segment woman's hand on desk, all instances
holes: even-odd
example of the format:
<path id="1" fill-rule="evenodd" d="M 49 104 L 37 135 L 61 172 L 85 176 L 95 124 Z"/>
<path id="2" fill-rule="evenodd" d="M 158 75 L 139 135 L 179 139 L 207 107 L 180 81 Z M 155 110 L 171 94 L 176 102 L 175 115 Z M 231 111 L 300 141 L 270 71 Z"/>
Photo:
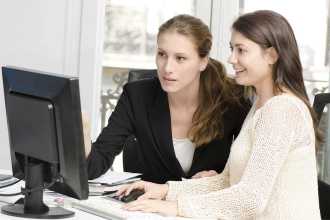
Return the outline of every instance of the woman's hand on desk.
<path id="1" fill-rule="evenodd" d="M 158 184 L 150 182 L 144 181 L 139 181 L 132 184 L 123 186 L 124 187 L 119 188 L 119 189 L 116 194 L 117 196 L 121 196 L 128 195 L 132 190 L 137 189 L 143 190 L 145 193 L 138 198 L 138 200 L 151 199 L 163 199 L 166 197 L 168 190 L 168 185 L 166 184 Z"/>
<path id="2" fill-rule="evenodd" d="M 123 209 L 130 211 L 138 211 L 155 213 L 159 213 L 168 216 L 177 216 L 178 212 L 177 201 L 169 201 L 150 199 L 141 199 L 139 198 L 138 200 L 128 203 L 123 206 Z"/>
<path id="3" fill-rule="evenodd" d="M 218 174 L 215 170 L 210 170 L 206 171 L 201 171 L 192 176 L 191 178 L 194 179 L 206 177 L 209 177 L 214 176 Z"/>

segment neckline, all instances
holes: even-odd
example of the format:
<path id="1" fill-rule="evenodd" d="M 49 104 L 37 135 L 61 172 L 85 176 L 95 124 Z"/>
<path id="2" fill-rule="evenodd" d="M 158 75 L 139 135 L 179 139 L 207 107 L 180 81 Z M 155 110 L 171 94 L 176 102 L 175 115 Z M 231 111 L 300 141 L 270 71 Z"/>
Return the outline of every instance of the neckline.
<path id="1" fill-rule="evenodd" d="M 300 99 L 299 98 L 292 94 L 286 93 L 281 93 L 283 94 L 276 95 L 268 99 L 262 106 L 257 109 L 256 107 L 256 103 L 258 99 L 258 96 L 254 102 L 252 107 L 251 107 L 253 111 L 252 111 L 254 116 L 257 112 L 259 112 L 269 103 L 276 98 L 283 97 L 288 97 L 296 99 Z"/>
<path id="2" fill-rule="evenodd" d="M 185 141 L 189 140 L 190 142 L 190 139 L 188 138 L 177 138 L 173 137 L 173 140 L 178 141 Z"/>

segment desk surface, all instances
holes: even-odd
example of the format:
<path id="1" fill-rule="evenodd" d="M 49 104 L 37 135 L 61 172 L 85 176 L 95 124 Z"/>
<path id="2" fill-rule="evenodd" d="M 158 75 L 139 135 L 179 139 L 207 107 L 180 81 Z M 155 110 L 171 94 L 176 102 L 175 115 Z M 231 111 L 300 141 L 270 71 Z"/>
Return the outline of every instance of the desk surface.
<path id="1" fill-rule="evenodd" d="M 99 217 L 95 215 L 75 209 L 68 207 L 70 208 L 64 207 L 76 213 L 75 214 L 74 216 L 70 218 L 66 218 L 66 219 L 71 220 L 104 220 L 104 218 Z M 10 193 L 19 192 L 20 188 L 24 183 L 22 182 L 4 189 L 0 189 L 0 193 Z M 0 196 L 0 206 L 6 205 L 6 204 L 15 202 L 18 199 L 23 196 L 6 197 Z M 22 218 L 18 217 L 10 216 L 0 213 L 0 219 L 3 220 L 10 220 L 35 219 L 33 218 Z M 49 195 L 46 194 L 48 193 L 44 193 L 44 202 L 49 205 L 49 203 L 53 201 L 56 197 Z M 13 174 L 9 171 L 0 169 L 0 173 L 3 174 Z"/>
<path id="2" fill-rule="evenodd" d="M 72 208 L 68 206 L 63 207 L 71 211 L 75 212 L 74 216 L 70 218 L 66 218 L 66 219 L 71 220 L 104 220 L 104 218 L 95 215 L 79 210 Z M 19 192 L 21 186 L 23 186 L 24 182 L 22 182 L 12 186 L 8 187 L 4 189 L 0 189 L 0 193 L 12 193 Z M 6 197 L 0 196 L 0 207 L 9 203 L 12 203 L 19 199 L 19 198 L 23 196 Z M 44 193 L 44 202 L 48 205 L 50 206 L 55 205 L 54 199 L 58 197 L 57 196 L 46 193 Z M 16 220 L 29 219 L 33 220 L 35 218 L 22 218 L 18 217 L 10 216 L 0 213 L 0 219 L 3 220 Z M 188 218 L 183 218 L 167 217 L 159 216 L 159 220 L 181 220 L 186 219 Z M 128 219 L 140 220 L 144 220 L 142 219 L 148 220 L 146 219 L 151 220 L 150 216 L 146 214 L 146 217 L 140 216 L 137 218 L 130 218 Z M 1 170 L 0 168 L 0 173 L 3 174 L 10 174 L 10 172 L 9 171 Z M 152 220 L 158 220 L 153 217 Z"/>

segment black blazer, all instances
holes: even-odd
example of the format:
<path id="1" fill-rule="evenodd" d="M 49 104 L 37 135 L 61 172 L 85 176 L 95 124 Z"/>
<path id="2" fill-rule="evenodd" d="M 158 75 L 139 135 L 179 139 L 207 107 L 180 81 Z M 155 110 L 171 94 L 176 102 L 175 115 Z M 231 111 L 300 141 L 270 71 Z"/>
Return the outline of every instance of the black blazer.
<path id="1" fill-rule="evenodd" d="M 102 131 L 95 143 L 93 143 L 91 152 L 87 158 L 89 179 L 93 179 L 105 173 L 111 166 L 115 156 L 119 154 L 123 149 L 124 144 L 131 149 L 128 156 L 124 160 L 130 160 L 124 164 L 125 171 L 135 172 L 139 172 L 143 173 L 143 179 L 150 181 L 161 183 L 171 180 L 181 180 L 182 177 L 188 178 L 200 171 L 213 169 L 220 173 L 223 170 L 229 155 L 230 147 L 234 137 L 238 135 L 239 131 L 249 109 L 251 104 L 244 102 L 242 106 L 228 106 L 228 110 L 225 112 L 223 120 L 224 126 L 224 138 L 214 140 L 203 146 L 198 147 L 195 151 L 191 168 L 187 175 L 185 175 L 175 155 L 172 138 L 170 114 L 167 93 L 162 90 L 159 80 L 155 79 L 137 81 L 126 84 L 123 89 L 123 92 L 114 111 L 109 118 L 108 124 Z"/>

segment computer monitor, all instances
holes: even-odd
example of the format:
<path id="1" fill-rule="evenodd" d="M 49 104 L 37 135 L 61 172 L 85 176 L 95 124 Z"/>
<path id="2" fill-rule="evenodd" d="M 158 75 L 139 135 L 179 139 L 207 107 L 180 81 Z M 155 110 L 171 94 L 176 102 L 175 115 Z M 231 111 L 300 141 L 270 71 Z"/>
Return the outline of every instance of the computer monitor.
<path id="1" fill-rule="evenodd" d="M 26 187 L 22 191 L 25 197 L 22 202 L 5 206 L 1 208 L 2 213 L 17 216 L 37 218 L 58 218 L 72 216 L 73 212 L 64 209 L 46 206 L 43 202 L 43 189 L 48 188 L 54 191 L 79 199 L 88 199 L 88 180 L 84 147 L 78 78 L 13 67 L 3 67 L 2 71 L 7 119 L 13 174 L 16 178 L 24 178 Z"/>

